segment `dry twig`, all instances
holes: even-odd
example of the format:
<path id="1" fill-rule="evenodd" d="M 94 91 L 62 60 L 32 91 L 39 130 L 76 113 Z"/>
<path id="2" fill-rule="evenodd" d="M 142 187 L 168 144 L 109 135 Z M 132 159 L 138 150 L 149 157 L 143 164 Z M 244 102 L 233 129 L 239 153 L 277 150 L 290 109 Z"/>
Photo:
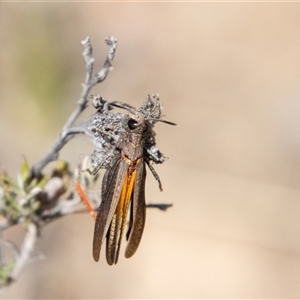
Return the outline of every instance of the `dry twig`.
<path id="1" fill-rule="evenodd" d="M 74 176 L 74 172 L 70 172 L 67 162 L 58 161 L 57 165 L 50 175 L 43 175 L 42 170 L 49 163 L 57 159 L 60 151 L 72 137 L 80 133 L 85 133 L 84 128 L 73 126 L 78 117 L 88 105 L 88 95 L 93 87 L 104 80 L 112 68 L 112 64 L 117 46 L 117 39 L 111 36 L 105 39 L 108 49 L 108 54 L 103 66 L 97 73 L 93 74 L 94 60 L 92 53 L 92 46 L 89 37 L 81 42 L 84 47 L 83 55 L 86 63 L 86 76 L 81 96 L 77 103 L 77 107 L 68 119 L 56 141 L 43 158 L 33 165 L 31 170 L 25 160 L 21 167 L 21 173 L 16 181 L 3 173 L 0 179 L 0 229 L 2 231 L 14 225 L 19 224 L 23 225 L 26 229 L 26 233 L 22 244 L 19 251 L 13 243 L 5 240 L 2 233 L 0 237 L 0 287 L 6 286 L 17 279 L 21 271 L 28 262 L 32 261 L 33 257 L 38 258 L 34 254 L 35 241 L 42 226 L 62 216 L 83 211 L 79 197 L 74 196 L 71 186 Z M 13 254 L 13 258 L 6 262 L 4 256 L 7 251 Z"/>

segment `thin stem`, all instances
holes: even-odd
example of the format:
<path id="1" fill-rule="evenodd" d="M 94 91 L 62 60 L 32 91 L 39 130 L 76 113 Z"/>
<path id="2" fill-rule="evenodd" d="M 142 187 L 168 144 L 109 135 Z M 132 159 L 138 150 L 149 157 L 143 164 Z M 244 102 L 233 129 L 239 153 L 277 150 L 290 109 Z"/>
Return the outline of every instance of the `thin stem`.
<path id="1" fill-rule="evenodd" d="M 14 269 L 11 274 L 11 279 L 15 281 L 21 271 L 28 262 L 31 257 L 35 244 L 37 236 L 37 231 L 38 233 L 37 227 L 34 223 L 30 223 L 28 226 L 26 235 L 23 242 L 21 249 L 21 251 L 17 257 L 16 259 L 16 263 Z"/>
<path id="2" fill-rule="evenodd" d="M 81 42 L 85 49 L 83 53 L 84 58 L 86 63 L 86 77 L 85 82 L 81 96 L 78 101 L 78 105 L 74 111 L 68 119 L 62 130 L 62 132 L 54 144 L 49 150 L 43 158 L 34 165 L 31 170 L 31 177 L 33 178 L 37 176 L 48 163 L 57 159 L 60 150 L 75 134 L 84 132 L 74 132 L 71 136 L 71 133 L 65 134 L 71 127 L 75 122 L 84 109 L 88 106 L 88 96 L 91 89 L 98 83 L 104 80 L 111 69 L 112 61 L 114 57 L 117 45 L 117 40 L 113 37 L 109 37 L 105 39 L 108 46 L 109 47 L 107 57 L 102 68 L 94 76 L 92 75 L 93 69 L 94 59 L 92 56 L 92 47 L 88 36 L 84 41 Z"/>

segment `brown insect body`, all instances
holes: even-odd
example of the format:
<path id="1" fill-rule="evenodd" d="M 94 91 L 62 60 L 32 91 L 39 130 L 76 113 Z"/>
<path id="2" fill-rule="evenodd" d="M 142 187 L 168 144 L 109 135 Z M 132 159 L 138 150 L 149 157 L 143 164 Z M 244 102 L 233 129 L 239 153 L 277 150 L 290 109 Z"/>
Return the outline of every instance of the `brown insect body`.
<path id="1" fill-rule="evenodd" d="M 93 255 L 95 262 L 99 260 L 102 244 L 106 238 L 106 259 L 109 265 L 117 264 L 122 239 L 127 222 L 129 227 L 125 236 L 128 241 L 124 256 L 128 258 L 135 253 L 140 243 L 144 228 L 146 215 L 145 192 L 146 164 L 158 182 L 160 190 L 162 190 L 161 182 L 151 163 L 161 164 L 168 159 L 157 149 L 153 128 L 156 122 L 160 121 L 172 125 L 176 124 L 160 119 L 162 107 L 158 95 L 148 96 L 142 106 L 137 110 L 128 104 L 116 101 L 108 102 L 100 96 L 96 96 L 93 102 L 97 112 L 87 120 L 86 125 L 87 132 L 92 138 L 96 148 L 90 159 L 93 170 L 86 169 L 90 174 L 95 175 L 101 169 L 106 169 L 102 182 L 101 201 L 97 213 L 94 231 L 93 248 Z M 114 107 L 126 110 L 129 114 L 123 114 L 113 111 Z M 83 194 L 82 189 L 78 186 L 79 195 Z M 88 208 L 91 206 L 86 204 Z"/>
<path id="2" fill-rule="evenodd" d="M 103 240 L 106 236 L 106 258 L 109 265 L 117 264 L 121 242 L 127 220 L 128 211 L 130 210 L 129 226 L 126 236 L 128 243 L 125 253 L 125 257 L 129 258 L 136 252 L 142 236 L 145 223 L 146 212 L 145 195 L 145 184 L 146 172 L 145 163 L 143 158 L 144 146 L 144 142 L 149 131 L 150 126 L 141 113 L 138 112 L 125 116 L 122 126 L 124 130 L 121 135 L 120 140 L 117 147 L 120 151 L 120 155 L 113 160 L 111 166 L 105 173 L 102 185 L 102 201 L 98 211 L 95 225 L 93 247 L 93 257 L 98 262 Z"/>

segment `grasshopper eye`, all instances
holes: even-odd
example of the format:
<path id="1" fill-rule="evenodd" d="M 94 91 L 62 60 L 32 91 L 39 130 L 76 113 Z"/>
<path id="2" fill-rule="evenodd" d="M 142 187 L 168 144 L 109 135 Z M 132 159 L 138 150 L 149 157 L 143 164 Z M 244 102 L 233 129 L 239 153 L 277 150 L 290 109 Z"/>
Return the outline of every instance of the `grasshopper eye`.
<path id="1" fill-rule="evenodd" d="M 137 122 L 137 121 L 133 119 L 129 119 L 128 122 L 128 126 L 130 130 L 133 130 L 137 128 L 138 127 Z"/>

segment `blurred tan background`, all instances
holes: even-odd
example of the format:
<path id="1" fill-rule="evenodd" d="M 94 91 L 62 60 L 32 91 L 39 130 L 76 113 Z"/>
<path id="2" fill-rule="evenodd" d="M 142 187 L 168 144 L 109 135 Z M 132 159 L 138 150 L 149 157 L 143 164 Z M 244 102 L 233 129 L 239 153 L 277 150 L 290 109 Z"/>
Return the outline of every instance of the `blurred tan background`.
<path id="1" fill-rule="evenodd" d="M 103 253 L 99 264 L 93 261 L 91 253 L 93 222 L 88 214 L 67 217 L 47 226 L 38 242 L 37 248 L 45 254 L 46 259 L 28 265 L 19 278 L 1 297 L 6 298 L 250 298 L 300 298 L 300 3 L 26 3 L 0 3 L 0 141 L 0 165 L 12 175 L 16 177 L 23 154 L 31 164 L 41 158 L 54 141 L 67 118 L 73 110 L 80 95 L 85 73 L 81 42 L 87 35 L 91 38 L 98 68 L 102 65 L 107 49 L 103 39 L 110 34 L 116 36 L 119 44 L 114 62 L 114 69 L 104 83 L 93 89 L 107 99 L 123 101 L 139 107 L 147 94 L 159 93 L 164 106 L 165 119 L 176 122 L 177 128 L 157 123 L 158 146 L 171 160 L 156 168 L 165 189 L 161 194 L 152 175 L 148 171 L 146 197 L 148 203 L 174 203 L 173 208 L 166 212 L 149 209 L 143 239 L 136 255 L 129 260 L 124 258 L 124 244 L 118 265 L 111 267 L 106 264 Z M 61 153 L 61 158 L 70 159 L 74 168 L 84 155 L 91 153 L 93 148 L 85 139 L 78 138 L 69 143 Z M 20 234 L 17 228 L 5 233 L 12 239 Z M 91 107 L 82 115 L 83 119 L 94 112 Z"/>

